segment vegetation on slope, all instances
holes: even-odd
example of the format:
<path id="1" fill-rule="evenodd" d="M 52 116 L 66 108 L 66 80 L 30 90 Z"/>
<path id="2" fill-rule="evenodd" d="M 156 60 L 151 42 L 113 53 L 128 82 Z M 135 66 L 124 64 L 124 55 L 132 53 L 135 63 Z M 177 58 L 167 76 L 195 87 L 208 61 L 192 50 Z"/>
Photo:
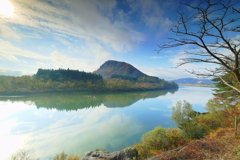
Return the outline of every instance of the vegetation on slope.
<path id="1" fill-rule="evenodd" d="M 105 79 L 109 79 L 114 75 L 128 76 L 139 77 L 145 77 L 149 76 L 145 74 L 140 71 L 131 65 L 127 63 L 123 62 L 116 61 L 112 60 L 109 60 L 102 64 L 99 69 L 94 72 L 95 73 L 99 74 Z"/>
<path id="2" fill-rule="evenodd" d="M 162 160 L 167 160 L 200 159 L 231 159 L 236 160 L 240 158 L 240 152 L 238 124 L 240 112 L 240 108 L 239 93 L 235 90 L 227 86 L 218 78 L 213 81 L 217 82 L 214 97 L 213 99 L 209 100 L 205 107 L 206 113 L 200 113 L 193 110 L 191 104 L 185 101 L 178 101 L 175 106 L 172 107 L 173 110 L 171 118 L 176 124 L 179 129 L 175 129 L 175 133 L 169 136 L 168 132 L 174 130 L 158 127 L 142 136 L 142 142 L 134 145 L 139 151 L 140 159 L 144 159 L 161 154 L 158 158 Z M 231 84 L 237 88 L 239 88 L 239 84 L 228 74 L 222 76 Z M 175 149 L 180 146 L 182 147 Z M 175 150 L 169 151 L 171 149 Z"/>
<path id="3" fill-rule="evenodd" d="M 33 93 L 56 92 L 60 92 L 79 91 L 83 92 L 87 91 L 92 92 L 98 92 L 102 91 L 106 92 L 113 91 L 113 92 L 120 91 L 137 91 L 154 90 L 165 89 L 178 88 L 177 84 L 173 82 L 168 82 L 160 79 L 154 80 L 155 78 L 142 77 L 138 77 L 138 81 L 132 80 L 128 80 L 120 78 L 113 78 L 109 80 L 104 80 L 101 75 L 93 73 L 87 73 L 82 71 L 72 70 L 66 70 L 62 69 L 56 70 L 45 69 L 47 70 L 39 69 L 36 75 L 32 76 L 23 76 L 19 77 L 5 76 L 0 76 L 0 94 L 22 94 Z"/>
<path id="4" fill-rule="evenodd" d="M 196 160 L 211 159 L 225 159 L 238 160 L 240 156 L 240 139 L 238 138 L 234 138 L 234 129 L 232 128 L 222 128 L 224 129 L 219 129 L 217 130 L 213 133 L 200 140 L 193 140 L 186 145 L 182 147 L 178 150 L 175 150 L 167 152 L 159 157 L 159 160 L 179 160 L 192 159 Z"/>

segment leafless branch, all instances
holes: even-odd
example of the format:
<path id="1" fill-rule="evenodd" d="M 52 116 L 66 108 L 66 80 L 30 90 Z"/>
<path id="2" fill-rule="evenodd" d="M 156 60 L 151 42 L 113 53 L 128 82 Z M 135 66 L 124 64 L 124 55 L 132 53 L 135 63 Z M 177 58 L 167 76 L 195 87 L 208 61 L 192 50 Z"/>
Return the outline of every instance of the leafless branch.
<path id="1" fill-rule="evenodd" d="M 210 76 L 214 76 L 216 77 L 226 71 L 231 73 L 235 76 L 236 80 L 240 83 L 240 68 L 239 64 L 240 44 L 240 37 L 235 35 L 240 31 L 240 10 L 236 9 L 239 7 L 240 1 L 236 0 L 220 0 L 216 1 L 210 0 L 204 0 L 196 5 L 192 5 L 188 3 L 181 3 L 183 6 L 191 8 L 194 12 L 190 15 L 183 12 L 178 11 L 179 17 L 175 24 L 172 27 L 170 31 L 174 33 L 177 36 L 168 38 L 169 40 L 157 46 L 160 48 L 156 51 L 159 53 L 164 49 L 182 46 L 191 46 L 195 48 L 194 50 L 189 50 L 182 53 L 189 56 L 186 58 L 182 58 L 180 63 L 176 66 L 181 66 L 188 63 L 205 63 L 216 64 L 225 68 L 218 71 L 207 69 L 205 73 L 201 73 L 194 71 L 190 71 L 190 73 L 200 76 L 206 77 Z M 223 49 L 229 51 L 226 53 L 223 52 Z"/>

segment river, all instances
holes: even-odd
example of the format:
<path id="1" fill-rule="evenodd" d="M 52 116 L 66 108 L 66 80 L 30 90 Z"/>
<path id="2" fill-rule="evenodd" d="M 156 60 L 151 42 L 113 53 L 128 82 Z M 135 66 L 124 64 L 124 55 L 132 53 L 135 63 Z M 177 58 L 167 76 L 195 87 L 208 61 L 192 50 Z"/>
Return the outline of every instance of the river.
<path id="1" fill-rule="evenodd" d="M 111 152 L 124 148 L 140 141 L 141 135 L 151 130 L 160 125 L 163 127 L 176 127 L 170 118 L 171 114 L 171 107 L 179 100 L 186 100 L 192 104 L 194 111 L 205 112 L 204 107 L 208 100 L 213 97 L 212 92 L 212 88 L 181 86 L 178 90 L 151 91 L 147 92 L 113 93 L 77 93 L 40 95 L 36 95 L 20 97 L 0 97 L 0 126 L 1 130 L 0 135 L 0 148 L 1 150 L 0 159 L 4 159 L 14 152 L 19 149 L 34 150 L 35 156 L 43 160 L 48 159 L 63 151 L 69 154 L 77 154 L 81 155 L 87 151 L 97 149 L 104 149 Z"/>

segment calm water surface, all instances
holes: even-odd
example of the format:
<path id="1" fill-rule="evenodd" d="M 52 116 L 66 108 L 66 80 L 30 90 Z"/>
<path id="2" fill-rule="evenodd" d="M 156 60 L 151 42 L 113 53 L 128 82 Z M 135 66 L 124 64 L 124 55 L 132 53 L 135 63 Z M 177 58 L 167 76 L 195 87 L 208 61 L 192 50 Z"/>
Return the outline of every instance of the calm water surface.
<path id="1" fill-rule="evenodd" d="M 170 118 L 171 114 L 171 107 L 179 100 L 186 100 L 191 103 L 196 111 L 203 112 L 206 103 L 212 97 L 212 88 L 196 87 L 188 87 L 184 86 L 179 88 L 179 90 L 152 91 L 148 92 L 117 93 L 111 94 L 81 94 L 79 93 L 65 94 L 41 95 L 35 96 L 0 98 L 0 126 L 1 130 L 0 135 L 0 159 L 5 159 L 12 153 L 19 149 L 30 149 L 35 151 L 35 155 L 42 160 L 48 159 L 63 151 L 69 154 L 77 154 L 81 155 L 87 151 L 97 149 L 104 149 L 111 152 L 124 148 L 140 141 L 141 135 L 153 129 L 159 125 L 166 127 L 176 127 Z"/>

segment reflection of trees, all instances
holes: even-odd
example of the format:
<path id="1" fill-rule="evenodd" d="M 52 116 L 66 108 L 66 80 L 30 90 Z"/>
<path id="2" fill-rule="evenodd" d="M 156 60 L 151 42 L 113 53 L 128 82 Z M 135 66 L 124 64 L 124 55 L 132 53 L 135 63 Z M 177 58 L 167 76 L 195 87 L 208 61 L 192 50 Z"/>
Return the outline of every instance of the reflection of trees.
<path id="1" fill-rule="evenodd" d="M 167 94 L 169 92 L 173 92 L 173 93 L 177 91 L 177 89 L 173 90 L 168 90 L 154 91 L 138 92 L 120 93 L 111 94 L 107 95 L 104 102 L 102 103 L 107 107 L 111 108 L 120 107 L 126 107 L 131 105 L 138 101 L 138 100 L 143 99 L 151 98 L 155 98 L 159 96 L 163 96 Z"/>
<path id="2" fill-rule="evenodd" d="M 111 108 L 120 107 L 126 107 L 131 105 L 141 99 L 154 98 L 158 97 L 159 96 L 163 96 L 170 92 L 172 94 L 178 90 L 176 89 L 173 90 L 149 91 L 144 92 L 140 92 L 108 93 L 103 93 L 105 94 L 97 93 L 85 93 L 81 94 L 81 93 L 59 94 L 40 95 L 36 96 L 16 97 L 0 97 L 1 102 L 2 101 L 22 101 L 26 103 L 26 104 L 30 104 L 35 103 L 35 104 L 38 109 L 41 108 L 53 109 L 70 111 L 71 110 L 76 110 L 80 109 L 93 107 L 97 107 L 103 104 L 107 107 Z"/>

